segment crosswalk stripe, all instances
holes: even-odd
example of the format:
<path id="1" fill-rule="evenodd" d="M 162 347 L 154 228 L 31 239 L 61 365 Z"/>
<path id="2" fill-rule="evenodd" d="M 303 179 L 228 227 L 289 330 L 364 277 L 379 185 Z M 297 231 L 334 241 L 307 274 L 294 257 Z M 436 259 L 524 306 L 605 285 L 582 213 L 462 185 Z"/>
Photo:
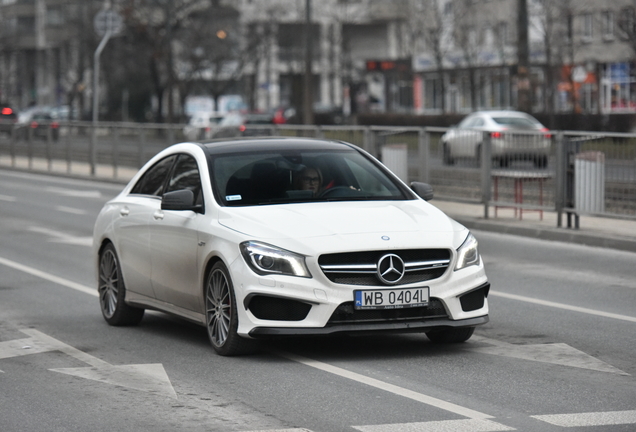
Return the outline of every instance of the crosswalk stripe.
<path id="1" fill-rule="evenodd" d="M 593 412 L 589 413 L 563 414 L 549 415 L 536 415 L 531 417 L 557 426 L 566 427 L 602 426 L 628 424 L 636 424 L 636 410 L 628 411 Z"/>
<path id="2" fill-rule="evenodd" d="M 516 429 L 485 419 L 466 419 L 464 420 L 455 420 L 422 422 L 359 426 L 351 426 L 361 432 L 392 432 L 396 431 L 405 432 L 488 432 L 511 431 Z"/>

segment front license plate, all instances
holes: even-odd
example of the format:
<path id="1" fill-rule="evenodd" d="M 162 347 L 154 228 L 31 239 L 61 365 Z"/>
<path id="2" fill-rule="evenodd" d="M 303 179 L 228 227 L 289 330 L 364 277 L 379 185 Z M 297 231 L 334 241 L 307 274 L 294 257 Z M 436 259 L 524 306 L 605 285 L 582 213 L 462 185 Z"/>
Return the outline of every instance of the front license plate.
<path id="1" fill-rule="evenodd" d="M 429 302 L 429 287 L 422 287 L 420 288 L 380 290 L 364 290 L 354 291 L 354 309 L 392 309 L 427 306 Z"/>

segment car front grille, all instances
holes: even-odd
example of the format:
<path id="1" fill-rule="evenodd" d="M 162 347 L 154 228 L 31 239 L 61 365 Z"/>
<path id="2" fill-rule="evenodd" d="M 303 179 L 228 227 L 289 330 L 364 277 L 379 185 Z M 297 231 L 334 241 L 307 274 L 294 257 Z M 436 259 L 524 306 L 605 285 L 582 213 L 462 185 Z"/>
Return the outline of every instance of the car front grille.
<path id="1" fill-rule="evenodd" d="M 428 307 L 419 307 L 396 309 L 366 310 L 355 310 L 352 302 L 343 303 L 335 310 L 326 326 L 332 325 L 381 322 L 393 321 L 398 322 L 410 321 L 426 319 L 443 319 L 449 317 L 441 301 L 435 298 L 430 298 Z"/>
<path id="2" fill-rule="evenodd" d="M 450 263 L 451 252 L 446 249 L 419 249 L 415 250 L 408 250 L 386 251 L 388 250 L 327 254 L 319 257 L 318 262 L 325 276 L 334 283 L 343 284 L 372 286 L 400 285 L 428 281 L 441 277 L 446 271 Z M 380 279 L 378 269 L 379 261 L 387 254 L 397 255 L 404 262 L 404 275 L 399 281 L 393 284 L 387 283 Z"/>

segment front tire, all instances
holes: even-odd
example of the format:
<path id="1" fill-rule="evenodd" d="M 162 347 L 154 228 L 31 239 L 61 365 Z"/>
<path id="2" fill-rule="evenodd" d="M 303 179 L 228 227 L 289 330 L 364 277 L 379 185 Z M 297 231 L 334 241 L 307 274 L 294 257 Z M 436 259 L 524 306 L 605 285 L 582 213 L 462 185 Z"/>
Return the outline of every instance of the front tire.
<path id="1" fill-rule="evenodd" d="M 99 263 L 99 276 L 98 289 L 100 308 L 107 323 L 113 326 L 126 326 L 139 324 L 144 314 L 144 309 L 132 307 L 125 303 L 125 294 L 126 290 L 119 260 L 113 244 L 107 244 L 100 254 Z"/>
<path id="2" fill-rule="evenodd" d="M 237 306 L 232 282 L 226 266 L 221 262 L 216 262 L 206 277 L 205 294 L 206 326 L 209 339 L 215 351 L 221 356 L 232 356 L 249 353 L 254 347 L 254 341 L 242 337 L 237 334 L 238 325 Z"/>
<path id="3" fill-rule="evenodd" d="M 458 328 L 449 328 L 444 330 L 427 332 L 425 333 L 429 340 L 434 343 L 442 343 L 446 344 L 451 343 L 461 343 L 467 341 L 473 334 L 476 327 L 462 327 Z"/>

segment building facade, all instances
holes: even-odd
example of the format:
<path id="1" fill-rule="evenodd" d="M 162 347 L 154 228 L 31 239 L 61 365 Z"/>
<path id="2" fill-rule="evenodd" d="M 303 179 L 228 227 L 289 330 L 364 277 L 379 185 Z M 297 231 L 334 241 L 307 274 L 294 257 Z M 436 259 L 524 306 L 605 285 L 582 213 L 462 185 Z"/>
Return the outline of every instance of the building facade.
<path id="1" fill-rule="evenodd" d="M 196 12 L 219 4 L 236 9 L 238 19 L 229 32 L 240 33 L 243 59 L 224 59 L 226 75 L 200 70 L 192 86 L 172 83 L 194 68 L 185 53 L 210 55 L 203 45 L 185 41 L 167 44 L 175 71 L 162 97 L 183 101 L 186 95 L 198 96 L 206 91 L 206 81 L 233 80 L 232 92 L 240 92 L 250 109 L 259 110 L 302 106 L 305 69 L 306 33 L 310 42 L 312 90 L 315 109 L 341 109 L 345 115 L 372 112 L 427 114 L 465 113 L 480 109 L 517 108 L 520 85 L 530 88 L 533 113 L 636 113 L 636 38 L 634 11 L 636 0 L 557 0 L 528 0 L 529 62 L 528 81 L 520 80 L 518 66 L 518 0 L 196 0 Z M 99 40 L 93 29 L 93 17 L 104 6 L 135 8 L 139 2 L 123 0 L 0 0 L 0 99 L 21 108 L 31 105 L 72 105 L 81 114 L 90 109 L 92 56 Z M 185 0 L 175 0 L 170 4 L 189 3 Z M 308 26 L 306 6 L 311 6 Z M 164 108 L 173 103 L 153 104 Z"/>

